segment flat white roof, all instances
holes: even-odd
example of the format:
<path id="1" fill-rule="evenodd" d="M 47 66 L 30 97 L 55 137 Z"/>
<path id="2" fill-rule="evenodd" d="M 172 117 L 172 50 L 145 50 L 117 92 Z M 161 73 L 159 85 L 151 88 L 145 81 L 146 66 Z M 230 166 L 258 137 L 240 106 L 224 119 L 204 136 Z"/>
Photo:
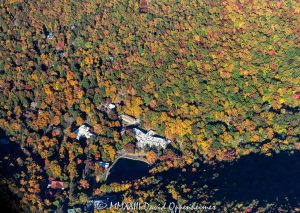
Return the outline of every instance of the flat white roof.
<path id="1" fill-rule="evenodd" d="M 82 137 L 88 138 L 87 139 L 96 136 L 88 130 L 91 128 L 87 127 L 89 126 L 84 125 L 80 126 L 76 131 L 75 129 L 76 139 L 78 140 Z"/>

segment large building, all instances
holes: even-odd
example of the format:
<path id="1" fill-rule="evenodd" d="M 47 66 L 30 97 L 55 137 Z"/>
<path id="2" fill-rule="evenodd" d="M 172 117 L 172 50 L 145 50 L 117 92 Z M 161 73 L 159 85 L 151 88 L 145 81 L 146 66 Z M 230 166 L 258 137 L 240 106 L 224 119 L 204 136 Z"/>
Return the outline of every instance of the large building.
<path id="1" fill-rule="evenodd" d="M 159 147 L 166 148 L 167 144 L 169 144 L 171 141 L 168 139 L 157 136 L 155 136 L 155 133 L 151 130 L 150 130 L 146 133 L 145 133 L 139 129 L 135 128 L 134 127 L 133 131 L 135 134 L 137 141 L 138 139 L 137 147 L 142 148 L 148 145 L 151 147 L 156 146 L 154 147 Z"/>
<path id="2" fill-rule="evenodd" d="M 90 132 L 90 127 L 86 126 L 87 125 L 84 125 L 80 126 L 76 131 L 75 129 L 76 138 L 78 141 L 81 137 L 85 138 L 90 139 L 88 138 L 95 137 L 95 135 L 94 134 Z"/>

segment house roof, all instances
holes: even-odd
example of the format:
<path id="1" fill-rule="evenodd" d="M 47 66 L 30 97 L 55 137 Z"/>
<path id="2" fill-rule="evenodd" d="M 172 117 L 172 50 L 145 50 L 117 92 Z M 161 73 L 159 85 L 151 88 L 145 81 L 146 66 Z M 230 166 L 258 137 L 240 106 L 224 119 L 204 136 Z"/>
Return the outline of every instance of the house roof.
<path id="1" fill-rule="evenodd" d="M 137 118 L 135 118 L 125 114 L 119 116 L 122 120 L 131 125 L 139 123 L 141 121 Z"/>
<path id="2" fill-rule="evenodd" d="M 108 107 L 109 109 L 113 109 L 117 106 L 114 104 L 109 104 Z"/>
<path id="3" fill-rule="evenodd" d="M 76 130 L 75 129 L 75 134 L 78 136 L 76 137 L 78 141 L 81 137 L 89 138 L 94 137 L 96 136 L 92 133 L 91 132 L 90 130 L 92 129 L 91 127 L 85 124 L 81 126 Z"/>
<path id="4" fill-rule="evenodd" d="M 50 186 L 50 188 L 55 189 L 59 189 L 64 188 L 64 183 L 60 181 L 51 181 Z"/>
<path id="5" fill-rule="evenodd" d="M 99 161 L 97 162 L 99 166 L 104 167 L 108 167 L 109 165 L 110 164 L 105 162 Z"/>

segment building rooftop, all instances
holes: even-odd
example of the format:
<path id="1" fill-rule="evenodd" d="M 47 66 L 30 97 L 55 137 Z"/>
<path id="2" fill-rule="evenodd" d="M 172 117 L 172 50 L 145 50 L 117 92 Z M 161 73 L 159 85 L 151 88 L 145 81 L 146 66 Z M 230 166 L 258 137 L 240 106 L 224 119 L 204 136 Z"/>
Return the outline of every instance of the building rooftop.
<path id="1" fill-rule="evenodd" d="M 110 103 L 108 106 L 109 109 L 113 109 L 117 107 L 115 106 L 117 105 Z"/>
<path id="2" fill-rule="evenodd" d="M 105 168 L 105 169 L 109 167 L 109 163 L 103 162 L 101 161 L 97 161 L 97 164 L 101 167 Z"/>
<path id="3" fill-rule="evenodd" d="M 166 148 L 167 144 L 169 144 L 171 141 L 168 139 L 158 136 L 156 136 L 154 131 L 150 130 L 146 133 L 145 134 L 142 130 L 135 128 L 134 127 L 133 131 L 135 134 L 136 138 L 138 141 L 137 146 L 141 148 L 142 148 L 147 145 L 152 146 L 160 147 L 165 148 Z"/>
<path id="4" fill-rule="evenodd" d="M 76 139 L 78 140 L 82 137 L 87 138 L 87 139 L 92 137 L 96 137 L 95 136 L 94 134 L 90 132 L 90 127 L 87 126 L 87 125 L 84 125 L 80 126 L 76 131 L 75 129 Z"/>
<path id="5" fill-rule="evenodd" d="M 133 117 L 125 114 L 124 115 L 120 115 L 119 118 L 126 123 L 126 126 L 131 125 L 135 125 L 139 124 L 140 120 L 141 119 L 135 118 Z"/>
<path id="6" fill-rule="evenodd" d="M 60 181 L 50 181 L 50 182 L 47 187 L 47 188 L 56 189 L 60 189 L 64 190 L 64 182 Z"/>

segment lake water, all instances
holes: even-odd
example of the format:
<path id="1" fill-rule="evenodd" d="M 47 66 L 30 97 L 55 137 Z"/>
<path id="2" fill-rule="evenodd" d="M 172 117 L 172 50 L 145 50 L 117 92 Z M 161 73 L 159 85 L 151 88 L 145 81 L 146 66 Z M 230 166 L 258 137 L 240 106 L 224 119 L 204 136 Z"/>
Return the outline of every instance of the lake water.
<path id="1" fill-rule="evenodd" d="M 215 165 L 210 165 L 198 162 L 199 166 L 196 172 L 192 172 L 192 166 L 186 167 L 186 172 L 183 172 L 179 169 L 172 169 L 166 172 L 159 174 L 163 177 L 161 190 L 167 190 L 163 189 L 172 181 L 175 181 L 181 185 L 187 185 L 192 191 L 182 197 L 192 202 L 200 201 L 193 196 L 195 200 L 189 199 L 189 194 L 196 194 L 203 193 L 211 196 L 211 201 L 236 202 L 248 202 L 253 200 L 257 200 L 261 203 L 274 203 L 285 208 L 292 207 L 296 207 L 300 206 L 300 152 L 295 152 L 293 155 L 286 152 L 282 152 L 269 157 L 259 154 L 252 154 L 245 156 L 234 162 L 220 162 Z"/>
<path id="2" fill-rule="evenodd" d="M 147 176 L 149 173 L 149 165 L 143 161 L 133 160 L 125 158 L 120 158 L 117 162 L 112 168 L 108 177 L 107 180 L 108 183 L 113 182 L 121 182 L 127 180 L 134 180 L 144 177 L 142 176 Z"/>
<path id="3" fill-rule="evenodd" d="M 193 202 L 199 200 L 193 200 L 187 196 L 194 193 L 197 194 L 199 190 L 210 196 L 214 200 L 224 201 L 247 202 L 253 200 L 276 203 L 282 205 L 296 206 L 300 205 L 300 152 L 295 152 L 295 154 L 291 154 L 284 152 L 269 157 L 258 154 L 252 154 L 245 156 L 234 162 L 220 162 L 215 165 L 211 165 L 205 164 L 200 161 L 197 162 L 199 166 L 195 172 L 192 172 L 192 166 L 185 167 L 186 172 L 181 171 L 181 169 L 171 169 L 168 171 L 157 174 L 157 178 L 161 179 L 161 190 L 165 191 L 170 182 L 175 181 L 179 184 L 187 186 L 193 190 L 182 197 Z M 108 178 L 108 182 L 120 182 L 130 180 L 138 179 L 144 176 L 148 176 L 149 166 L 144 162 L 125 159 L 120 159 L 111 170 L 111 173 Z M 166 198 L 170 201 L 173 201 L 172 198 Z"/>

